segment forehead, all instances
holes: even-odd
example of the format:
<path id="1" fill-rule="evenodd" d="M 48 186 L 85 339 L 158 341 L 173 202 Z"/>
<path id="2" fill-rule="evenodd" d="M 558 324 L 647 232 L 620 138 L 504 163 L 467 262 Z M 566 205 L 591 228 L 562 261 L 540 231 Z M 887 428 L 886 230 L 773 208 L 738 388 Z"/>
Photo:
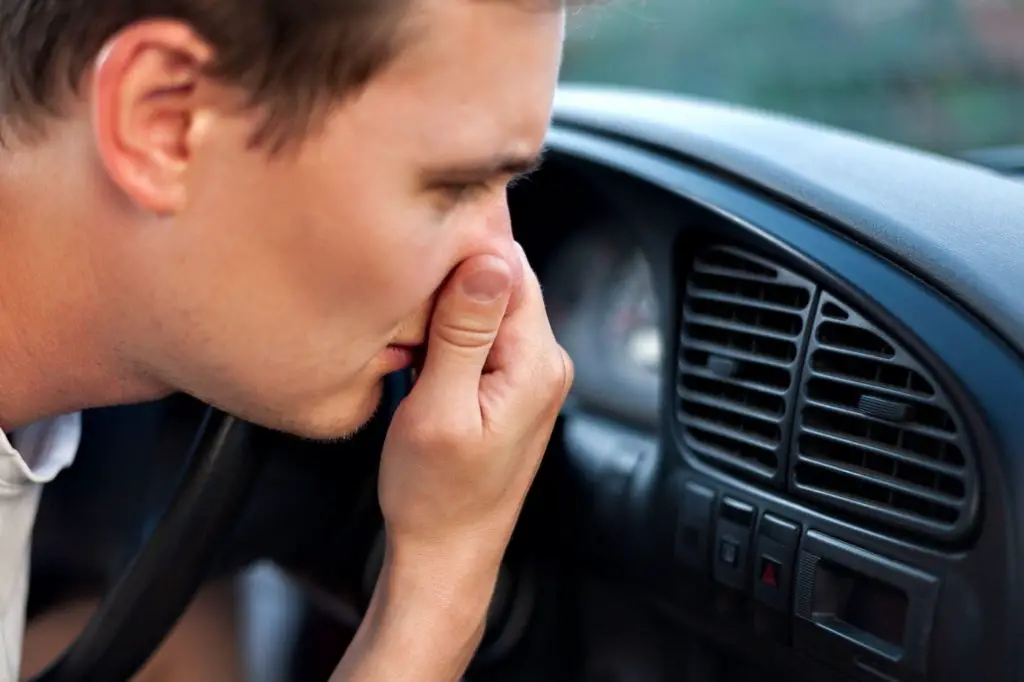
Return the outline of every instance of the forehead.
<path id="1" fill-rule="evenodd" d="M 401 52 L 339 113 L 363 140 L 385 135 L 393 144 L 432 155 L 495 152 L 530 154 L 540 148 L 550 119 L 552 100 L 560 66 L 565 17 L 563 9 L 539 8 L 535 3 L 498 0 L 413 0 L 407 21 L 408 37 Z"/>

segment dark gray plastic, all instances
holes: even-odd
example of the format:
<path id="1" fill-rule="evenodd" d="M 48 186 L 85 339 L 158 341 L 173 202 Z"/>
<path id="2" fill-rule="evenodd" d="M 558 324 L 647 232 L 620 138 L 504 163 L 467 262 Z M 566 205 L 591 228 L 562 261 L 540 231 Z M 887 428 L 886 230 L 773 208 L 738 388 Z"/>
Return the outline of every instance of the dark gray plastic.
<path id="1" fill-rule="evenodd" d="M 823 290 L 814 316 L 797 400 L 791 450 L 789 485 L 791 492 L 810 501 L 908 531 L 947 541 L 961 538 L 974 527 L 979 491 L 977 465 L 966 425 L 933 374 L 898 341 L 845 302 Z"/>
<path id="2" fill-rule="evenodd" d="M 966 305 L 1024 354 L 1024 306 L 1019 305 L 1024 283 L 1024 186 L 988 169 L 786 117 L 671 95 L 589 86 L 561 87 L 555 106 L 555 128 L 573 126 L 619 135 L 682 155 L 734 175 L 809 209 L 828 220 L 851 236 L 899 262 Z"/>
<path id="3" fill-rule="evenodd" d="M 685 443 L 694 456 L 780 488 L 785 487 L 793 405 L 816 288 L 812 282 L 790 270 L 754 254 L 734 247 L 717 245 L 699 252 L 692 262 L 686 286 L 676 391 L 677 411 Z"/>

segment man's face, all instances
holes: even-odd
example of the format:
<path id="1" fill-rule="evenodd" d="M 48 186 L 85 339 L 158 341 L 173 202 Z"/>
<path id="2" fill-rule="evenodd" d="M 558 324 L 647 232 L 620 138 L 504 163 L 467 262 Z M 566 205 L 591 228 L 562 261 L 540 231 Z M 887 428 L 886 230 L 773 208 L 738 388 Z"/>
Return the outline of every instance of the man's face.
<path id="1" fill-rule="evenodd" d="M 164 222 L 130 238 L 121 263 L 127 333 L 140 366 L 163 381 L 247 419 L 313 437 L 336 437 L 351 432 L 370 417 L 379 399 L 382 376 L 401 367 L 405 358 L 389 347 L 422 345 L 434 295 L 455 265 L 479 252 L 510 253 L 511 237 L 505 187 L 517 165 L 527 165 L 542 149 L 559 68 L 564 26 L 564 13 L 520 6 L 515 2 L 471 2 L 467 0 L 417 0 L 415 39 L 363 90 L 342 104 L 298 151 L 271 158 L 264 149 L 245 148 L 256 115 L 245 113 L 194 121 L 183 208 Z"/>

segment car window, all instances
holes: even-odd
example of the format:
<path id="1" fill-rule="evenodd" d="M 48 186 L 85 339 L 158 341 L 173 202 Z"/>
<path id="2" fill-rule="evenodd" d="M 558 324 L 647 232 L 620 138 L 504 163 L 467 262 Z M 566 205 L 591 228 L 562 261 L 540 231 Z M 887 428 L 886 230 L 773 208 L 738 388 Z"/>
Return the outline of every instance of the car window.
<path id="1" fill-rule="evenodd" d="M 1024 0 L 610 0 L 576 12 L 571 23 L 563 75 L 566 80 L 650 87 L 788 113 L 928 149 L 955 154 L 973 148 L 1018 144 L 1024 140 Z"/>

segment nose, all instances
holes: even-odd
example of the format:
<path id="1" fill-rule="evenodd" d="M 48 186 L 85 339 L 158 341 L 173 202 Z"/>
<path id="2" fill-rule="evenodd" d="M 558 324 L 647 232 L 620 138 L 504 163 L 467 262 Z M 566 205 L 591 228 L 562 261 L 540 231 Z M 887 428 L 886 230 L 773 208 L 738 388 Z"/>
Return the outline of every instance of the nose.
<path id="1" fill-rule="evenodd" d="M 483 222 L 482 246 L 487 250 L 503 257 L 515 268 L 519 262 L 519 257 L 514 245 L 514 239 L 510 213 L 506 192 L 501 192 L 500 197 L 488 203 Z"/>
<path id="2" fill-rule="evenodd" d="M 485 223 L 489 232 L 507 239 L 511 241 L 513 232 L 512 228 L 510 211 L 508 203 L 508 190 L 499 192 L 495 200 L 488 203 Z"/>
<path id="3" fill-rule="evenodd" d="M 511 265 L 516 282 L 521 275 L 522 263 L 515 244 L 506 192 L 499 195 L 489 199 L 476 210 L 472 216 L 467 214 L 466 218 L 468 222 L 465 241 L 461 245 L 457 260 L 452 263 L 452 267 L 469 256 L 485 253 L 493 254 L 503 258 Z"/>

